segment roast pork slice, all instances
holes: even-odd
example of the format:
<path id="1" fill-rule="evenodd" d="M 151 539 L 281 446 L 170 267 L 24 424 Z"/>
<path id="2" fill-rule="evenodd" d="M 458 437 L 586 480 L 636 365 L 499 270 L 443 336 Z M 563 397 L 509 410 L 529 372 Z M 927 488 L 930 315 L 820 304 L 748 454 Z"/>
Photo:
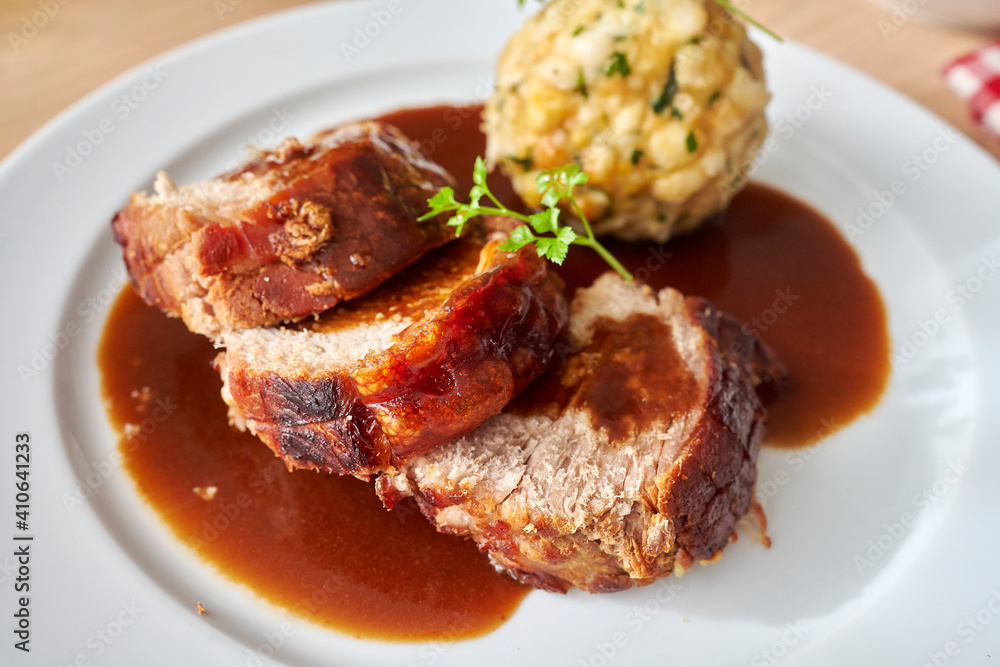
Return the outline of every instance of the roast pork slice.
<path id="1" fill-rule="evenodd" d="M 569 314 L 562 283 L 532 248 L 510 253 L 499 249 L 515 221 L 494 217 L 468 224 L 473 229 L 460 240 L 440 248 L 392 278 L 364 298 L 342 304 L 314 319 L 285 327 L 267 327 L 223 332 L 217 366 L 224 380 L 223 395 L 234 423 L 257 434 L 290 467 L 364 476 L 393 470 L 405 459 L 469 433 L 485 419 L 499 412 L 508 401 L 555 362 Z"/>
<path id="2" fill-rule="evenodd" d="M 154 194 L 138 193 L 114 218 L 112 226 L 137 292 L 146 302 L 182 319 L 191 330 L 218 339 L 223 329 L 244 329 L 296 320 L 327 309 L 340 302 L 361 297 L 429 251 L 455 238 L 441 216 L 420 223 L 417 219 L 427 210 L 427 199 L 453 180 L 441 167 L 427 159 L 398 130 L 384 123 L 367 121 L 347 124 L 319 134 L 304 143 L 289 138 L 273 152 L 264 152 L 239 169 L 208 181 L 177 187 L 164 172 L 157 175 Z"/>
<path id="3" fill-rule="evenodd" d="M 466 436 L 414 458 L 378 480 L 377 488 L 387 505 L 411 495 L 439 531 L 472 537 L 498 568 L 533 586 L 563 593 L 572 586 L 591 592 L 608 592 L 645 584 L 699 561 L 714 560 L 734 534 L 736 523 L 752 506 L 759 446 L 765 431 L 765 411 L 754 388 L 762 383 L 780 381 L 786 373 L 771 351 L 746 333 L 739 323 L 700 298 L 686 298 L 670 288 L 658 293 L 608 274 L 578 293 L 571 306 L 569 353 L 506 408 Z"/>

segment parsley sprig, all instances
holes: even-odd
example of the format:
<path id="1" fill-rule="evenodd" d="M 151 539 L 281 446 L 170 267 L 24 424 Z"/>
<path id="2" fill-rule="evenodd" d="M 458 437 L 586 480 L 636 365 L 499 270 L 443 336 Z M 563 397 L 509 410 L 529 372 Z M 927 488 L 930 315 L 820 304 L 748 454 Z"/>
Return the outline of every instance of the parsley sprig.
<path id="1" fill-rule="evenodd" d="M 784 40 L 777 34 L 753 18 L 743 11 L 737 8 L 727 0 L 714 0 L 717 4 L 730 13 L 741 18 L 747 22 L 763 31 L 779 43 Z"/>
<path id="2" fill-rule="evenodd" d="M 515 251 L 534 243 L 538 254 L 561 266 L 571 245 L 579 245 L 591 248 L 624 278 L 631 281 L 632 275 L 596 238 L 586 217 L 573 195 L 574 187 L 587 183 L 588 177 L 576 163 L 540 172 L 536 180 L 544 209 L 530 215 L 519 214 L 503 205 L 490 190 L 486 182 L 487 172 L 486 164 L 482 157 L 478 157 L 473 170 L 473 186 L 469 193 L 470 204 L 457 201 L 452 187 L 445 187 L 427 201 L 431 209 L 419 219 L 424 220 L 446 212 L 454 212 L 447 224 L 456 227 L 456 235 L 460 235 L 465 224 L 469 219 L 481 215 L 503 215 L 525 223 L 513 229 L 508 239 L 499 248 L 508 251 Z M 586 235 L 580 235 L 571 227 L 560 223 L 561 208 L 557 205 L 565 199 L 579 218 Z M 485 196 L 490 201 L 485 206 L 480 203 Z"/>

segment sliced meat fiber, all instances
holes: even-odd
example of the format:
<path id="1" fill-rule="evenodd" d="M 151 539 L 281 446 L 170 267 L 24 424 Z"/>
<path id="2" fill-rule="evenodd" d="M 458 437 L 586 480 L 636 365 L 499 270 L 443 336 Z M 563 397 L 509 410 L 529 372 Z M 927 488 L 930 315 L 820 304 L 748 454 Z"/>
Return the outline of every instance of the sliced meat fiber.
<path id="1" fill-rule="evenodd" d="M 532 248 L 509 253 L 498 248 L 516 222 L 503 218 L 488 218 L 461 239 L 435 251 L 397 275 L 363 299 L 345 303 L 317 317 L 294 325 L 224 332 L 221 343 L 225 348 L 216 361 L 224 382 L 223 392 L 233 423 L 259 436 L 290 467 L 364 476 L 393 470 L 405 460 L 466 434 L 495 413 L 555 361 L 569 315 L 562 284 Z"/>
<path id="2" fill-rule="evenodd" d="M 763 382 L 782 382 L 786 372 L 770 350 L 750 336 L 738 321 L 715 310 L 707 301 L 666 289 L 657 293 L 608 274 L 578 293 L 571 306 L 569 353 L 506 408 L 466 436 L 414 458 L 378 480 L 377 489 L 388 507 L 404 497 L 414 497 L 424 513 L 442 532 L 471 536 L 499 569 L 532 586 L 563 593 L 573 586 L 591 592 L 609 592 L 643 584 L 716 557 L 734 535 L 736 523 L 752 506 L 759 446 L 765 431 L 765 411 L 754 389 Z"/>

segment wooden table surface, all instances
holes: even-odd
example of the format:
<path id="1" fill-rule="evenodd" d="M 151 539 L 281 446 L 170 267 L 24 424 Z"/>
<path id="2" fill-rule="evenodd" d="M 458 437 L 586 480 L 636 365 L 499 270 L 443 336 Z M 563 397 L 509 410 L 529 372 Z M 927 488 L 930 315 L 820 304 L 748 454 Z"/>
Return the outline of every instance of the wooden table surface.
<path id="1" fill-rule="evenodd" d="M 0 159 L 65 107 L 124 71 L 171 48 L 205 34 L 268 13 L 305 3 L 300 0 L 169 0 L 165 2 L 146 0 L 0 0 L 0 123 Z M 988 35 L 921 24 L 917 16 L 893 27 L 891 12 L 865 0 L 751 0 L 738 4 L 785 37 L 810 46 L 871 75 L 898 90 L 958 127 L 995 157 L 1000 158 L 1000 143 L 969 122 L 965 105 L 946 88 L 939 71 L 951 59 L 988 41 Z"/>

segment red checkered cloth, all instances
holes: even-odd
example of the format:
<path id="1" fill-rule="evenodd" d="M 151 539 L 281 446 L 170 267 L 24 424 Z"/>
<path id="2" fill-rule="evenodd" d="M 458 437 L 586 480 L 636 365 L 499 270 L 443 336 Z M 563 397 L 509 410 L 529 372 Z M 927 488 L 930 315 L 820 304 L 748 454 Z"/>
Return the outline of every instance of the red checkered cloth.
<path id="1" fill-rule="evenodd" d="M 1000 138 L 1000 38 L 990 44 L 957 59 L 945 67 L 944 75 L 948 84 L 959 96 L 968 101 L 974 121 L 982 126 L 996 138 Z"/>

